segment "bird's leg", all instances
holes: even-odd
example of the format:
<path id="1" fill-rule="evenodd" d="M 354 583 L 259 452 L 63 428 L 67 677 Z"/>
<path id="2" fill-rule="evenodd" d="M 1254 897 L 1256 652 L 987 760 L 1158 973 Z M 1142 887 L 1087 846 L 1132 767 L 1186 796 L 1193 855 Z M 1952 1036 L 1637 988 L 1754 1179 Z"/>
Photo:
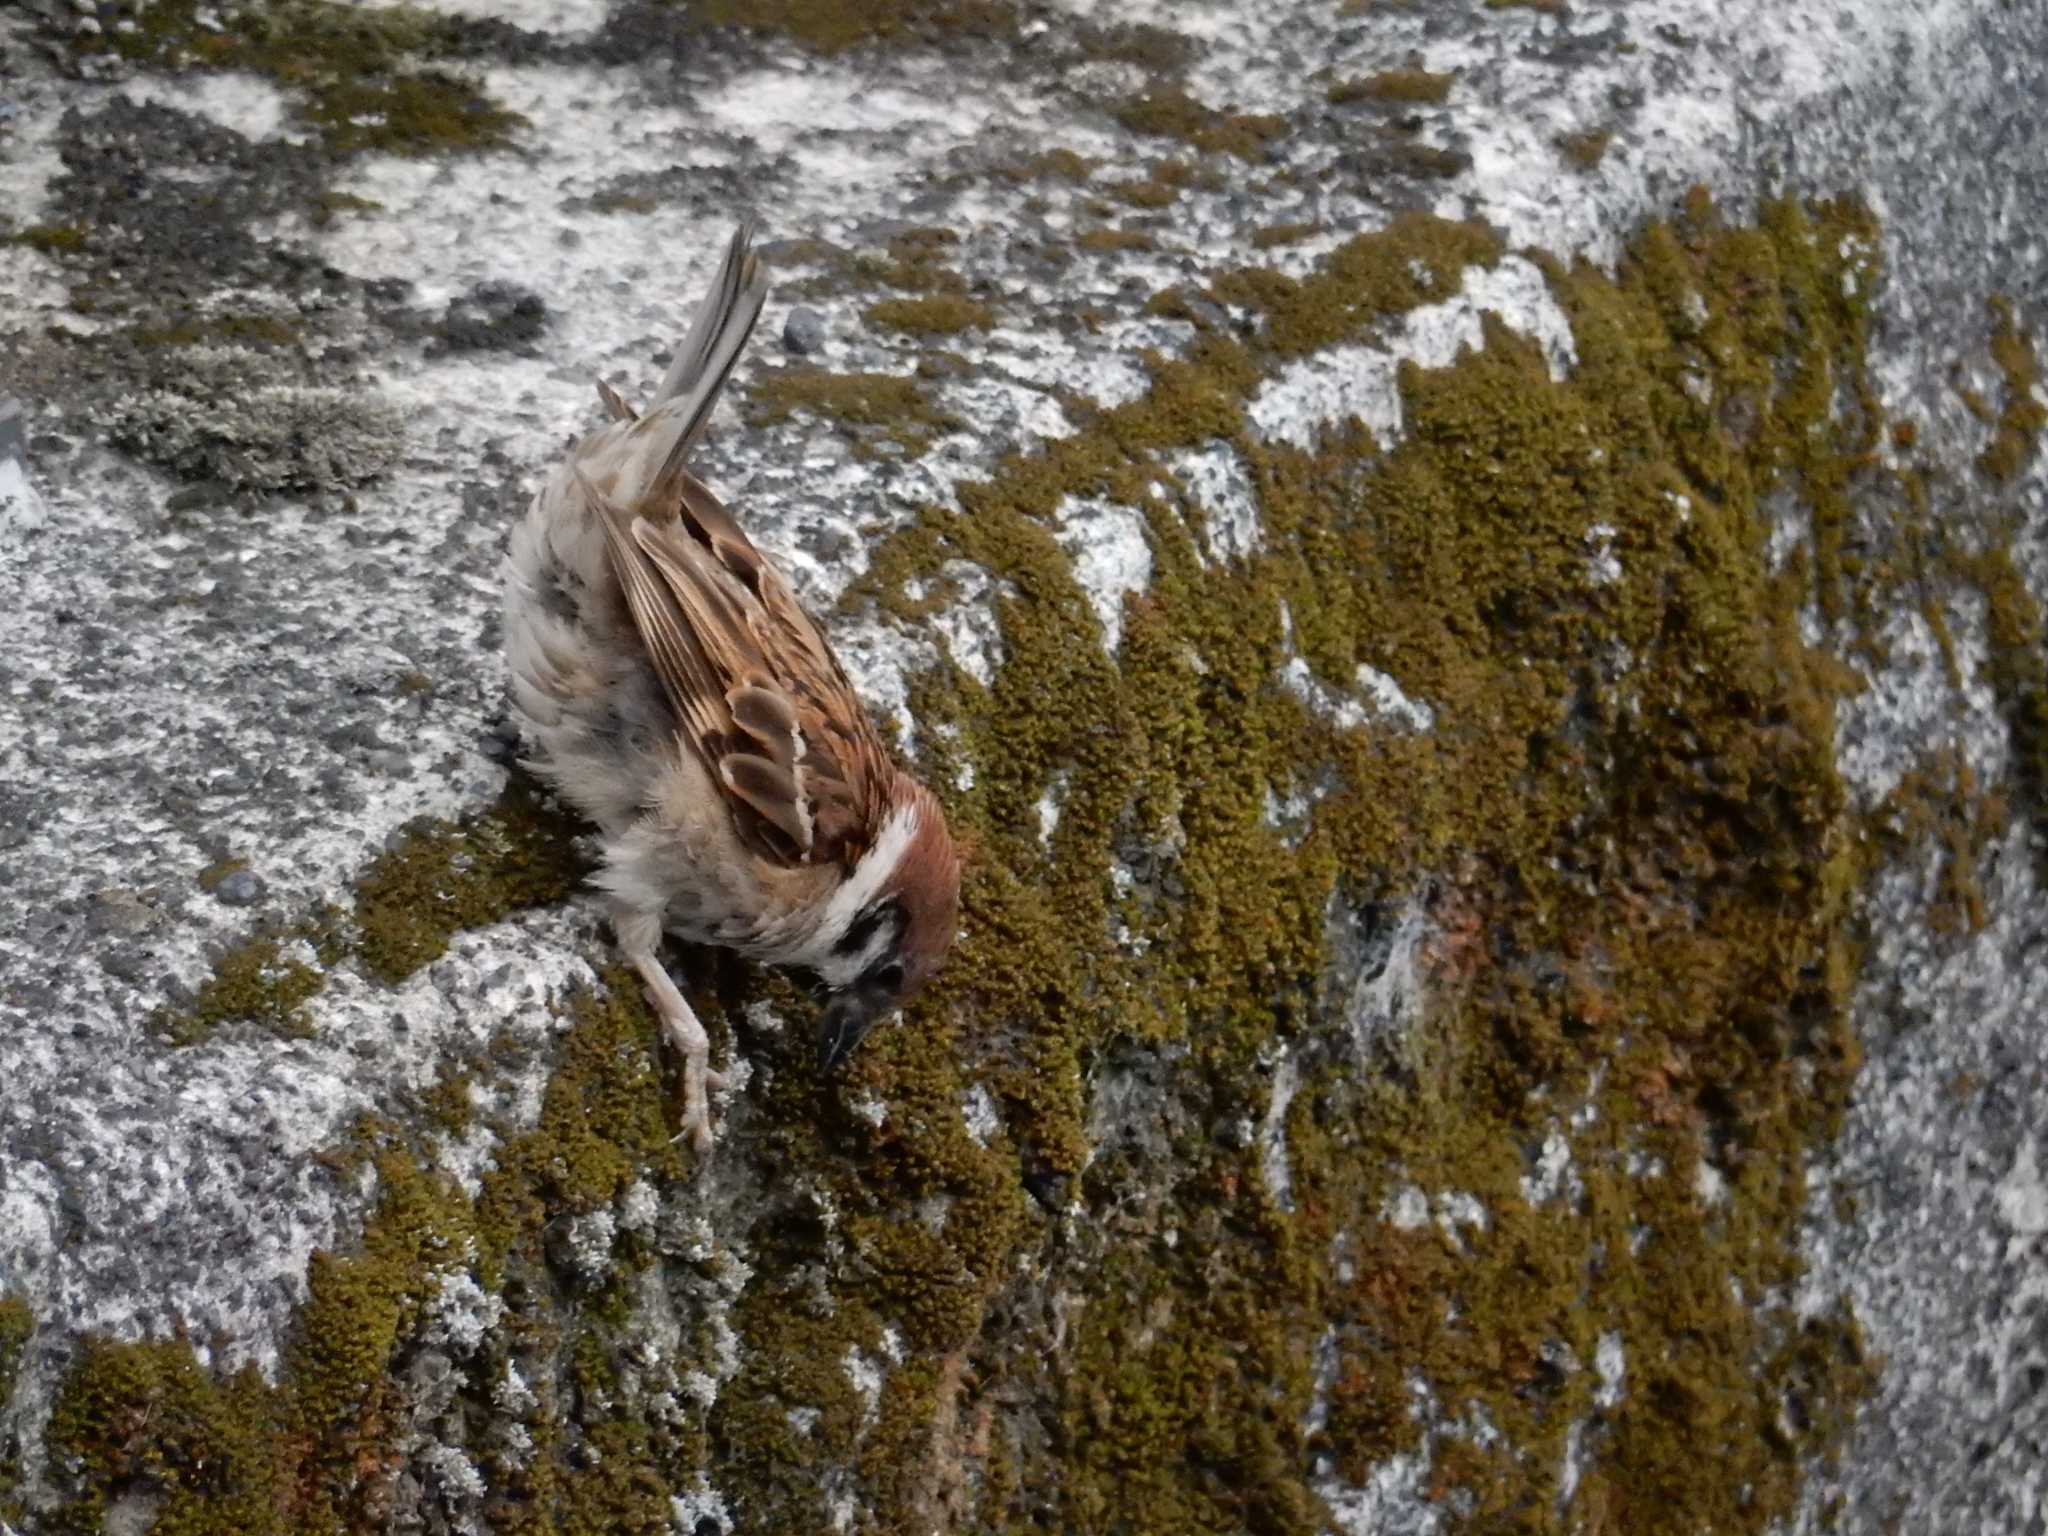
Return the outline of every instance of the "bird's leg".
<path id="1" fill-rule="evenodd" d="M 644 980 L 649 1001 L 662 1024 L 663 1030 L 683 1060 L 684 1098 L 680 1135 L 689 1135 L 699 1153 L 708 1151 L 714 1139 L 706 1090 L 725 1086 L 725 1075 L 709 1069 L 710 1038 L 656 953 L 661 927 L 658 914 L 616 912 L 614 924 L 623 953 Z"/>

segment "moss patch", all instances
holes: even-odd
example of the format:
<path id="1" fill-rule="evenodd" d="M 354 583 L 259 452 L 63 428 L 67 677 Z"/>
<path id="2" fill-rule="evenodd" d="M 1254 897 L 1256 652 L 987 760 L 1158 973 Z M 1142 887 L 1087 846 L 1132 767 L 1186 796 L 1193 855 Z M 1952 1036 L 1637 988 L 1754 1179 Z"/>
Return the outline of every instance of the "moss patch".
<path id="1" fill-rule="evenodd" d="M 298 931 L 268 930 L 233 944 L 214 961 L 210 974 L 189 1002 L 161 1009 L 152 1021 L 157 1032 L 173 1046 L 197 1045 L 230 1021 L 246 1021 L 287 1038 L 303 1038 L 312 1029 L 306 1005 L 325 985 L 323 972 L 286 952 L 307 935 Z"/>
<path id="2" fill-rule="evenodd" d="M 1556 142 L 1559 149 L 1569 163 L 1580 171 L 1589 173 L 1598 167 L 1612 143 L 1614 135 L 1611 130 L 1588 130 L 1561 136 Z"/>
<path id="3" fill-rule="evenodd" d="M 1339 81 L 1327 88 L 1326 97 L 1332 105 L 1343 105 L 1362 100 L 1409 104 L 1443 104 L 1456 77 L 1454 72 L 1436 73 L 1417 67 L 1377 72 L 1370 76 Z"/>
<path id="4" fill-rule="evenodd" d="M 158 1033 L 174 1045 L 197 1045 L 227 1022 L 246 1021 L 288 1037 L 304 1036 L 311 1028 L 307 1004 L 325 987 L 327 970 L 353 956 L 376 979 L 395 985 L 443 954 L 454 934 L 566 898 L 588 871 L 572 843 L 577 824 L 525 779 L 514 777 L 494 805 L 461 823 L 423 822 L 408 829 L 357 878 L 353 920 L 332 909 L 290 926 L 265 929 L 231 946 L 214 962 L 210 975 L 189 1001 L 161 1009 L 152 1021 Z M 240 862 L 226 860 L 200 876 L 223 880 Z M 290 952 L 301 945 L 312 948 L 318 968 Z"/>
<path id="5" fill-rule="evenodd" d="M 0 1296 L 0 1403 L 5 1403 L 12 1395 L 16 1373 L 33 1330 L 34 1322 L 32 1311 L 21 1297 L 9 1294 Z"/>
<path id="6" fill-rule="evenodd" d="M 1161 88 L 1129 99 L 1112 109 L 1119 124 L 1141 135 L 1179 139 L 1206 153 L 1231 155 L 1244 160 L 1254 159 L 1287 133 L 1286 119 L 1272 114 L 1231 113 L 1213 109 L 1176 86 Z"/>
<path id="7" fill-rule="evenodd" d="M 1144 177 L 1109 183 L 1104 189 L 1118 201 L 1135 208 L 1154 211 L 1172 206 L 1190 185 L 1214 186 L 1218 179 L 1212 167 L 1204 167 L 1185 159 L 1165 159 L 1153 163 Z"/>
<path id="8" fill-rule="evenodd" d="M 461 824 L 428 823 L 408 831 L 391 850 L 375 860 L 355 882 L 357 951 L 369 973 L 394 985 L 444 953 L 453 934 L 501 920 L 519 911 L 561 901 L 573 890 L 586 870 L 568 848 L 577 823 L 522 779 L 514 778 L 494 806 Z"/>
<path id="9" fill-rule="evenodd" d="M 1498 237 L 1481 223 L 1448 223 L 1423 214 L 1400 214 L 1386 230 L 1352 238 L 1333 252 L 1315 272 L 1299 280 L 1265 269 L 1242 269 L 1222 274 L 1211 282 L 1217 298 L 1264 312 L 1263 346 L 1280 357 L 1304 354 L 1353 336 L 1383 318 L 1425 303 L 1441 302 L 1459 291 L 1465 266 L 1494 264 L 1504 252 Z"/>
<path id="10" fill-rule="evenodd" d="M 65 1376 L 49 1436 L 61 1506 L 51 1529 L 92 1533 L 121 1498 L 152 1502 L 159 1532 L 335 1533 L 383 1528 L 403 1475 L 421 1475 L 405 1458 L 420 1381 L 409 1368 L 449 1344 L 429 1333 L 443 1289 L 451 1280 L 491 1299 L 499 1324 L 457 1374 L 446 1412 L 481 1425 L 507 1413 L 496 1393 L 511 1366 L 534 1385 L 512 1416 L 521 1433 L 510 1446 L 469 1448 L 491 1491 L 488 1527 L 501 1532 L 667 1530 L 668 1496 L 704 1458 L 703 1429 L 675 1420 L 658 1427 L 593 1405 L 621 1388 L 607 1351 L 624 1318 L 623 1291 L 594 1292 L 551 1254 L 548 1237 L 570 1219 L 607 1207 L 633 1179 L 676 1180 L 685 1170 L 671 1139 L 675 1089 L 657 1070 L 653 1023 L 629 977 L 611 976 L 612 989 L 576 1003 L 537 1126 L 506 1137 L 475 1203 L 418 1164 L 390 1126 L 363 1126 L 355 1154 L 375 1168 L 378 1199 L 360 1240 L 343 1250 L 316 1252 L 278 1386 L 266 1385 L 253 1369 L 226 1378 L 204 1371 L 182 1339 L 133 1344 L 88 1338 Z M 628 1276 L 648 1258 L 642 1240 L 623 1233 L 612 1259 Z"/>
<path id="11" fill-rule="evenodd" d="M 538 1124 L 500 1149 L 476 1209 L 487 1273 L 496 1274 L 526 1246 L 524 1259 L 538 1263 L 545 1222 L 601 1209 L 617 1198 L 636 1177 L 676 1179 L 686 1171 L 670 1125 L 678 1097 L 664 1085 L 652 1017 L 641 1003 L 638 981 L 621 969 L 608 974 L 606 991 L 578 999 L 573 1025 L 545 1094 Z"/>
<path id="12" fill-rule="evenodd" d="M 130 333 L 138 346 L 188 346 L 211 342 L 250 347 L 298 347 L 302 339 L 297 329 L 272 315 L 227 312 L 206 316 L 185 316 L 171 326 L 160 328 L 139 328 Z"/>
<path id="13" fill-rule="evenodd" d="M 2048 410 L 2034 396 L 2041 376 L 2032 338 L 2018 327 L 2012 302 L 2000 294 L 1989 301 L 1994 323 L 1990 355 L 2003 380 L 2004 404 L 1993 419 L 1994 437 L 1978 460 L 1980 470 L 1995 481 L 2012 481 L 2037 455 L 2042 428 L 2048 425 Z"/>
<path id="14" fill-rule="evenodd" d="M 1971 562 L 1973 575 L 1986 598 L 1990 646 L 1989 669 L 1994 692 L 2006 722 L 2014 763 L 2015 783 L 2034 833 L 2037 856 L 2048 857 L 2048 652 L 2041 610 L 2013 562 L 2009 545 L 1999 543 Z"/>
<path id="15" fill-rule="evenodd" d="M 998 167 L 1006 178 L 1017 181 L 1036 180 L 1059 180 L 1079 185 L 1088 181 L 1098 162 L 1069 149 L 1056 148 Z"/>
<path id="16" fill-rule="evenodd" d="M 99 1532 L 110 1507 L 127 1497 L 155 1505 L 154 1532 L 337 1532 L 369 1528 L 389 1503 L 392 1479 L 402 1464 L 390 1455 L 402 1427 L 394 1415 L 401 1390 L 390 1377 L 396 1353 L 435 1291 L 433 1276 L 459 1260 L 466 1229 L 462 1207 L 402 1156 L 388 1153 L 378 1159 L 381 1199 L 356 1255 L 316 1252 L 308 1273 L 309 1291 L 280 1386 L 269 1386 L 252 1366 L 224 1379 L 205 1371 L 182 1339 L 127 1344 L 87 1338 L 64 1380 L 47 1435 L 64 1501 L 52 1529 Z"/>
<path id="17" fill-rule="evenodd" d="M 956 294 L 936 294 L 925 297 L 884 300 L 869 306 L 863 315 L 870 325 L 922 336 L 955 334 L 970 329 L 985 329 L 993 323 L 994 313 L 987 304 Z"/>
<path id="18" fill-rule="evenodd" d="M 480 50 L 482 33 L 459 20 L 400 5 L 358 6 L 313 0 L 234 8 L 224 15 L 196 0 L 159 0 L 142 12 L 133 28 L 114 27 L 75 39 L 80 52 L 108 51 L 159 70 L 240 70 L 269 77 L 295 94 L 297 115 L 336 154 L 369 150 L 413 155 L 505 145 L 525 119 L 489 101 L 477 86 L 449 70 L 452 62 Z"/>
<path id="19" fill-rule="evenodd" d="M 1249 271 L 1216 279 L 1214 292 L 1263 316 L 1255 344 L 1206 335 L 1183 361 L 1154 360 L 1151 393 L 1023 456 L 881 551 L 861 596 L 889 604 L 907 576 L 958 557 L 995 571 L 1017 595 L 998 606 L 1009 662 L 990 688 L 932 679 L 917 701 L 944 782 L 970 763 L 974 787 L 950 807 L 981 851 L 966 893 L 969 938 L 913 1021 L 855 1063 L 896 1123 L 972 1078 L 996 1097 L 1021 1182 L 1092 1215 L 1043 1280 L 992 1290 L 947 1223 L 934 1243 L 884 1213 L 834 1294 L 913 1325 L 939 1362 L 965 1347 L 983 1388 L 956 1402 L 940 1372 L 891 1378 L 922 1405 L 905 1422 L 993 1421 L 965 1485 L 1004 1490 L 977 1518 L 1090 1531 L 1319 1530 L 1312 1461 L 1362 1482 L 1377 1457 L 1423 1448 L 1407 1382 L 1427 1379 L 1445 1420 L 1492 1425 L 1499 1439 L 1439 1433 L 1432 1452 L 1454 1527 L 1557 1529 L 1598 1509 L 1652 1531 L 1676 1507 L 1723 1530 L 1760 1530 L 1791 1502 L 1800 1461 L 1839 1434 L 1869 1373 L 1847 1315 L 1798 1326 L 1777 1303 L 1794 1273 L 1806 1151 L 1830 1134 L 1857 1059 L 1846 1011 L 1857 879 L 1830 725 L 1845 670 L 1802 644 L 1794 617 L 1825 559 L 1781 580 L 1763 566 L 1765 494 L 1846 496 L 1871 424 L 1809 381 L 1859 378 L 1871 229 L 1854 208 L 1775 206 L 1759 229 L 1728 228 L 1701 202 L 1682 223 L 1649 232 L 1617 282 L 1588 269 L 1554 275 L 1580 347 L 1574 378 L 1554 383 L 1535 346 L 1490 325 L 1486 349 L 1439 373 L 1403 369 L 1405 440 L 1392 450 L 1339 430 L 1311 453 L 1259 442 L 1242 406 L 1275 363 L 1457 290 L 1462 267 L 1500 254 L 1486 230 L 1416 217 L 1347 244 L 1305 282 Z M 1362 1066 L 1325 985 L 1330 914 L 1422 899 L 1430 915 L 1432 1018 L 1412 1043 Z M 845 1388 L 802 1364 L 860 1339 L 866 1318 L 781 1338 L 779 1310 L 749 1331 L 754 1357 L 724 1422 L 761 1495 L 805 1517 L 782 1409 L 843 1400 Z M 1148 508 L 1155 575 L 1110 659 L 1050 528 L 1066 495 L 1103 495 Z M 1243 567 L 1206 567 L 1161 453 L 1224 438 L 1257 484 L 1267 544 Z M 1334 732 L 1273 680 L 1296 652 L 1333 688 L 1370 664 L 1437 712 L 1432 733 Z M 1145 1136 L 1090 1142 L 1084 1085 L 1164 1052 Z M 1284 1204 L 1266 1184 L 1255 1136 L 1279 1050 L 1300 1076 L 1283 1128 L 1293 1187 Z M 859 1464 L 892 1520 L 927 1509 L 944 1459 L 919 1442 L 920 1459 Z M 1388 1215 L 1402 1189 L 1469 1196 L 1487 1217 L 1457 1238 Z M 1543 1202 L 1521 1183 L 1547 1137 L 1566 1143 L 1580 1193 Z M 1600 1408 L 1587 1364 L 1610 1332 L 1632 1362 L 1626 1400 Z M 1601 1468 L 1560 1515 L 1553 1479 L 1574 1423 Z M 1026 1315 L 1051 1291 L 1077 1320 L 1057 1364 Z M 1288 838 L 1265 809 L 1313 783 L 1335 773 Z M 1305 1438 L 1319 1348 L 1334 1352 L 1319 1432 Z M 1691 369 L 1744 408 L 1724 416 L 1683 387 Z M 1707 1162 L 1732 1192 L 1712 1210 L 1693 1193 Z M 1057 786 L 1062 814 L 1047 848 L 1034 807 Z M 855 1210 L 875 1203 L 873 1170 L 840 1193 Z M 1595 576 L 1595 546 L 1613 549 L 1620 576 Z"/>
<path id="20" fill-rule="evenodd" d="M 923 452 L 933 437 L 957 427 L 957 421 L 934 403 L 916 377 L 868 372 L 840 373 L 810 365 L 765 371 L 754 381 L 743 409 L 751 426 L 772 426 L 804 413 L 828 421 L 849 438 L 857 455 L 868 458 L 892 453 L 912 458 Z"/>
<path id="21" fill-rule="evenodd" d="M 88 1339 L 58 1399 L 46 1437 L 73 1492 L 50 1528 L 83 1534 L 101 1531 L 109 1507 L 124 1496 L 152 1500 L 157 1510 L 151 1530 L 177 1536 L 229 1530 L 278 1530 L 273 1511 L 278 1492 L 277 1431 L 268 1390 L 252 1368 L 225 1382 L 204 1371 L 182 1340 L 128 1345 Z"/>
<path id="22" fill-rule="evenodd" d="M 4 1413 L 13 1396 L 18 1372 L 34 1332 L 35 1320 L 31 1308 L 20 1296 L 0 1293 L 0 1415 Z M 20 1477 L 20 1445 L 13 1436 L 0 1431 L 0 1520 L 22 1521 L 25 1517 L 14 1496 Z"/>
<path id="23" fill-rule="evenodd" d="M 83 249 L 88 243 L 86 231 L 75 225 L 59 224 L 55 225 L 41 224 L 26 227 L 6 237 L 13 243 L 29 247 L 48 255 L 59 255 Z"/>
<path id="24" fill-rule="evenodd" d="M 1004 0 L 701 0 L 692 10 L 703 23 L 775 33 L 822 54 L 833 55 L 867 44 L 900 45 L 906 43 L 1013 37 L 1019 24 L 1014 6 Z"/>
<path id="25" fill-rule="evenodd" d="M 1251 243 L 1255 249 L 1264 250 L 1298 243 L 1311 237 L 1319 231 L 1320 225 L 1308 222 L 1290 222 L 1260 227 L 1252 232 Z"/>
<path id="26" fill-rule="evenodd" d="M 1143 230 L 1129 230 L 1105 227 L 1086 231 L 1075 237 L 1073 244 L 1080 250 L 1102 254 L 1139 250 L 1150 250 L 1156 248 L 1157 241 L 1153 235 Z"/>

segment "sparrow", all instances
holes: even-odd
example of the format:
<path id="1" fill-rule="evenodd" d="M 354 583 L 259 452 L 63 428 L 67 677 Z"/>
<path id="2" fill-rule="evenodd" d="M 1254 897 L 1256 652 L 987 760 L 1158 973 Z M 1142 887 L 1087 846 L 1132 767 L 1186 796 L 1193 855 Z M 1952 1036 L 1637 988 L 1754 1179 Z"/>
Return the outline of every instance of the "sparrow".
<path id="1" fill-rule="evenodd" d="M 939 802 L 892 760 L 818 622 L 687 461 L 760 314 L 768 292 L 747 221 L 735 232 L 716 277 L 644 413 L 604 383 L 596 387 L 610 422 L 582 439 L 546 482 L 511 535 L 505 567 L 504 630 L 512 703 L 531 748 L 526 764 L 596 828 L 601 854 L 596 874 L 620 952 L 633 967 L 684 1067 L 681 1130 L 703 1152 L 713 1140 L 707 1093 L 727 1080 L 709 1067 L 709 1037 L 657 954 L 663 932 L 810 974 L 824 1002 L 817 1029 L 820 1070 L 831 1071 L 851 1053 L 877 1020 L 911 997 L 941 965 L 957 924 L 960 862 Z"/>

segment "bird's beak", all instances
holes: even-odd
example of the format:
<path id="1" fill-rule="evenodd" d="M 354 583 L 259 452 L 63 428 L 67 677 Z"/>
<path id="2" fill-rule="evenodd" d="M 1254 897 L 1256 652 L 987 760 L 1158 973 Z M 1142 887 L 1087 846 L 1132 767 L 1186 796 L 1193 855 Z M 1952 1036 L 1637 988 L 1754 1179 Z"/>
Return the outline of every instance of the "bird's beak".
<path id="1" fill-rule="evenodd" d="M 831 996 L 820 1016 L 818 1034 L 820 1071 L 830 1073 L 849 1057 L 880 1016 L 882 1009 L 857 989 L 849 989 Z"/>

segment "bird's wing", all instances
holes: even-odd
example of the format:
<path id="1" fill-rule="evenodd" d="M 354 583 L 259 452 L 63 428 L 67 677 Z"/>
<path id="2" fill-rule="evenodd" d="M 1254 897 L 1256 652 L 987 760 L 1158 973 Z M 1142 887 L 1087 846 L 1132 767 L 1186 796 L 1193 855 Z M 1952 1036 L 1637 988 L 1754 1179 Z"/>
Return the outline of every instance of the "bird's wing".
<path id="1" fill-rule="evenodd" d="M 700 753 L 725 795 L 742 838 L 758 855 L 783 865 L 856 862 L 878 833 L 889 769 L 887 754 L 829 645 L 782 575 L 756 548 L 707 487 L 685 472 L 668 516 L 621 509 L 584 482 L 601 508 L 610 558 L 647 654 L 680 721 L 685 748 Z"/>

